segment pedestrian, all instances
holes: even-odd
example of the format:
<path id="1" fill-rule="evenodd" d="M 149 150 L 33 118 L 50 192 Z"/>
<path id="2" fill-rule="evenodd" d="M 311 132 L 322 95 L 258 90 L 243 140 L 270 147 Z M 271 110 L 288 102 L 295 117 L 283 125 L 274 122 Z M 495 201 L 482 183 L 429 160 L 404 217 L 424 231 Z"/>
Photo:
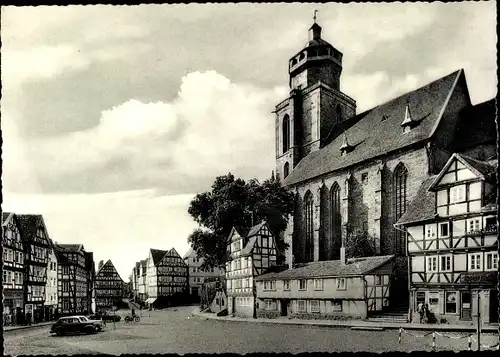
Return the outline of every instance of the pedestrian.
<path id="1" fill-rule="evenodd" d="M 429 319 L 429 308 L 427 303 L 426 303 L 423 308 L 424 314 L 424 322 L 427 323 L 428 323 Z"/>
<path id="2" fill-rule="evenodd" d="M 132 313 L 132 316 L 135 317 L 135 309 L 133 308 L 131 309 Z"/>
<path id="3" fill-rule="evenodd" d="M 417 313 L 419 313 L 420 320 L 419 321 L 422 325 L 424 318 L 424 305 L 421 301 L 417 306 Z"/>

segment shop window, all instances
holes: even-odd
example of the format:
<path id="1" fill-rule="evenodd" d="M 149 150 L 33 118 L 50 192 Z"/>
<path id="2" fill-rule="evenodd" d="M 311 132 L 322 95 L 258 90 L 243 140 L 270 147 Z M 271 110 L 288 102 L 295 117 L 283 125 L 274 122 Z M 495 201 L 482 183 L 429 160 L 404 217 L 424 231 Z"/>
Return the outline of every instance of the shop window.
<path id="1" fill-rule="evenodd" d="M 446 292 L 446 304 L 445 309 L 446 313 L 453 313 L 453 314 L 457 312 L 457 292 Z"/>
<path id="2" fill-rule="evenodd" d="M 307 312 L 306 307 L 306 301 L 304 300 L 298 300 L 297 303 L 297 308 L 298 312 Z"/>
<path id="3" fill-rule="evenodd" d="M 342 300 L 336 299 L 332 300 L 331 299 L 331 303 L 332 311 L 333 311 L 337 312 L 342 311 Z"/>
<path id="4" fill-rule="evenodd" d="M 311 312 L 315 313 L 319 313 L 320 311 L 319 300 L 311 300 L 310 303 L 311 308 Z"/>

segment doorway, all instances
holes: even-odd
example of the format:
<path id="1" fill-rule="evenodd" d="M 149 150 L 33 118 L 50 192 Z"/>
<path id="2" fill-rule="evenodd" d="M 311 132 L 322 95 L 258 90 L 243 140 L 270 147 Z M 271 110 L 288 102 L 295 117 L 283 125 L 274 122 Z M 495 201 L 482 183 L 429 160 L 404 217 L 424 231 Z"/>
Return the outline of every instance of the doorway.
<path id="1" fill-rule="evenodd" d="M 494 289 L 496 290 L 490 290 L 490 299 L 489 304 L 490 302 L 489 313 L 489 322 L 492 323 L 498 323 L 499 321 L 498 311 L 499 307 L 498 294 L 498 290 Z"/>
<path id="2" fill-rule="evenodd" d="M 469 292 L 462 292 L 461 295 L 461 319 L 466 321 L 470 321 L 472 320 L 471 309 L 471 293 Z"/>
<path id="3" fill-rule="evenodd" d="M 288 312 L 287 314 L 289 300 L 287 299 L 282 299 L 280 300 L 281 310 L 281 316 L 288 316 Z"/>

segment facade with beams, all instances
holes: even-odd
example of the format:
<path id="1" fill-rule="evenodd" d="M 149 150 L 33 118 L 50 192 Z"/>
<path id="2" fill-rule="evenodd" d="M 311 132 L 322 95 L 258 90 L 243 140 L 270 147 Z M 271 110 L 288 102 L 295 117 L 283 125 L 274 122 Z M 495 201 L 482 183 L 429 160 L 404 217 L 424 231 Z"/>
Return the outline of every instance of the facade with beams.
<path id="1" fill-rule="evenodd" d="M 288 60 L 290 95 L 275 107 L 276 171 L 286 188 L 295 192 L 296 198 L 294 214 L 285 233 L 285 241 L 290 246 L 286 255 L 288 264 L 339 259 L 341 243 L 357 230 L 368 232 L 375 239 L 377 254 L 386 255 L 395 254 L 396 271 L 392 278 L 393 296 L 405 296 L 408 285 L 405 234 L 394 227 L 417 194 L 419 187 L 428 177 L 439 173 L 453 152 L 460 152 L 484 161 L 496 155 L 495 99 L 475 105 L 471 103 L 464 70 L 459 70 L 361 113 L 356 113 L 356 101 L 341 91 L 341 78 L 343 54 L 322 38 L 322 28 L 315 22 L 309 30 L 309 38 L 304 47 Z M 399 304 L 402 299 L 395 299 L 394 304 Z"/>
<path id="2" fill-rule="evenodd" d="M 438 320 L 445 320 L 451 323 L 470 323 L 476 320 L 479 311 L 482 322 L 498 322 L 498 292 L 496 286 L 498 279 L 498 232 L 496 195 L 497 185 L 496 180 L 497 160 L 483 161 L 459 154 L 453 154 L 439 174 L 430 178 L 423 183 L 417 196 L 398 223 L 408 231 L 408 250 L 410 274 L 410 294 L 411 308 L 414 312 L 420 302 L 428 304 L 430 310 Z M 418 320 L 418 314 L 413 313 L 413 320 Z"/>
<path id="3" fill-rule="evenodd" d="M 97 310 L 104 309 L 109 309 L 115 306 L 120 306 L 122 301 L 123 293 L 123 285 L 124 283 L 110 259 L 104 264 L 102 265 L 96 275 L 94 284 L 96 308 Z"/>
<path id="4" fill-rule="evenodd" d="M 235 228 L 233 228 L 228 238 L 228 245 L 227 247 L 229 259 L 226 265 L 226 276 L 228 307 L 228 313 L 244 317 L 254 317 L 256 313 L 256 296 L 255 277 L 261 275 L 268 269 L 276 265 L 277 257 L 277 252 L 275 239 L 264 221 L 252 227 L 247 233 L 240 232 Z"/>

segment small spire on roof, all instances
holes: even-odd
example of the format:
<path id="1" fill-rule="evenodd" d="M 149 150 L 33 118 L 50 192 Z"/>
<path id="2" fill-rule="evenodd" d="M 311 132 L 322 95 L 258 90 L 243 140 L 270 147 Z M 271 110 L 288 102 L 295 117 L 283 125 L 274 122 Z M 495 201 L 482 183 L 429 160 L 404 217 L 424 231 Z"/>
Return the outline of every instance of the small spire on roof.
<path id="1" fill-rule="evenodd" d="M 404 120 L 401 125 L 402 126 L 411 125 L 413 122 L 410 112 L 409 106 L 407 103 L 405 111 L 405 116 Z"/>
<path id="2" fill-rule="evenodd" d="M 318 10 L 315 9 L 314 12 L 313 20 L 315 24 L 316 23 L 317 15 L 316 15 L 318 11 Z"/>
<path id="3" fill-rule="evenodd" d="M 345 132 L 343 134 L 344 137 L 343 142 L 340 148 L 342 154 L 351 150 L 352 148 L 352 147 L 348 142 L 347 136 Z"/>

